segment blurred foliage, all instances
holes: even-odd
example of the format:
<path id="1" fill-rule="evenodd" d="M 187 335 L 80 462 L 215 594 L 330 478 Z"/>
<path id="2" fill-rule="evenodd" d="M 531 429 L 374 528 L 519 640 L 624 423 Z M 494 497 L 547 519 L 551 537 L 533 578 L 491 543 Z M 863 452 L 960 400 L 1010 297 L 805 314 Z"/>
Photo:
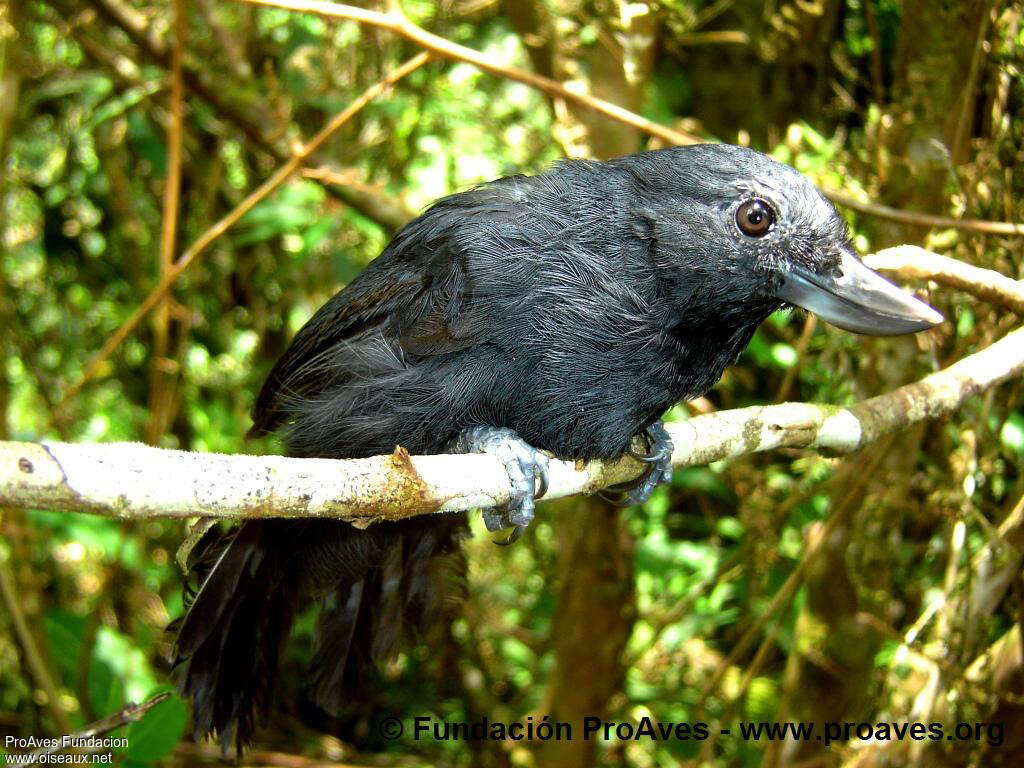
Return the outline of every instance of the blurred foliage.
<path id="1" fill-rule="evenodd" d="M 0 75 L 17 82 L 16 109 L 0 113 L 0 149 L 4 170 L 0 216 L 0 437 L 85 442 L 144 439 L 157 385 L 167 393 L 161 446 L 236 453 L 276 451 L 273 440 L 243 441 L 252 400 L 273 361 L 308 316 L 382 250 L 392 227 L 341 193 L 415 212 L 441 195 L 505 174 L 538 172 L 563 155 L 619 139 L 523 84 L 486 75 L 463 63 L 434 60 L 366 108 L 319 152 L 314 172 L 298 176 L 256 206 L 181 278 L 172 293 L 167 357 L 153 376 L 154 319 L 142 324 L 58 419 L 52 414 L 63 393 L 156 281 L 170 114 L 165 56 L 172 46 L 170 4 L 136 0 L 0 1 Z M 850 719 L 907 718 L 916 682 L 898 641 L 937 600 L 951 605 L 971 587 L 971 563 L 1022 494 L 1024 428 L 1020 382 L 1012 382 L 965 405 L 959 415 L 843 462 L 804 451 L 781 452 L 679 471 L 671 485 L 619 518 L 631 543 L 636 611 L 622 655 L 624 683 L 606 704 L 608 720 L 794 719 L 817 692 L 802 685 L 809 667 L 844 681 L 819 709 Z M 415 1 L 401 4 L 412 21 L 507 66 L 541 67 L 589 88 L 662 122 L 764 149 L 830 188 L 866 199 L 955 216 L 1024 221 L 1021 4 L 948 3 L 934 18 L 917 3 L 883 0 L 591 2 Z M 564 588 L 562 512 L 551 508 L 516 546 L 497 552 L 477 520 L 468 546 L 471 588 L 464 615 L 438 644 L 420 645 L 380 672 L 369 705 L 336 720 L 315 709 L 304 696 L 303 662 L 309 653 L 312 616 L 302 618 L 285 662 L 277 709 L 258 746 L 340 761 L 379 752 L 386 764 L 542 765 L 535 745 L 382 740 L 374 725 L 379 716 L 513 719 L 550 710 L 547 683 L 558 660 L 550 638 Z M 0 511 L 0 559 L 11 569 L 23 611 L 60 692 L 53 703 L 30 673 L 8 612 L 0 610 L 0 735 L 54 735 L 57 706 L 79 727 L 168 685 L 166 624 L 181 611 L 182 587 L 172 556 L 185 531 L 173 521 L 118 522 L 81 515 Z M 379 29 L 238 3 L 195 0 L 187 3 L 187 89 L 179 253 L 273 171 L 275 145 L 309 138 L 333 115 L 415 49 Z M 698 408 L 728 408 L 783 399 L 846 403 L 887 390 L 983 347 L 1012 327 L 1018 319 L 962 295 L 921 286 L 952 322 L 916 340 L 866 340 L 821 326 L 806 334 L 803 315 L 778 313 L 758 331 L 748 350 Z M 965 158 L 945 154 L 938 184 L 904 185 L 928 147 L 952 145 L 949 131 L 915 113 L 913 34 L 971 53 L 985 41 L 977 76 L 962 92 L 928 92 L 940 111 L 959 116 L 970 140 Z M 1020 579 L 971 633 L 953 616 L 925 628 L 925 655 L 942 662 L 943 686 L 962 691 L 961 719 L 988 719 L 1001 703 L 993 688 L 967 686 L 962 672 L 983 649 L 1020 620 Z M 859 249 L 913 241 L 1020 278 L 1021 241 L 892 224 L 855 213 L 849 217 Z M 785 751 L 723 737 L 714 742 L 602 743 L 593 759 L 603 765 L 668 766 L 686 758 L 719 765 L 787 764 Z M 117 759 L 134 766 L 216 760 L 217 749 L 187 751 L 185 703 L 173 697 L 124 730 L 130 745 Z M 846 509 L 825 578 L 808 565 L 796 594 L 756 632 L 756 642 L 730 661 L 717 687 L 702 695 L 713 674 L 799 566 L 808 542 L 838 508 Z M 982 743 L 940 749 L 943 765 L 995 765 L 1009 753 Z M 948 19 L 978 7 L 995 10 L 984 34 Z M 626 76 L 590 82 L 608 61 Z M 838 765 L 846 754 L 836 747 L 814 764 Z M 655 145 L 637 134 L 620 151 Z M 808 632 L 824 620 L 828 643 Z"/>

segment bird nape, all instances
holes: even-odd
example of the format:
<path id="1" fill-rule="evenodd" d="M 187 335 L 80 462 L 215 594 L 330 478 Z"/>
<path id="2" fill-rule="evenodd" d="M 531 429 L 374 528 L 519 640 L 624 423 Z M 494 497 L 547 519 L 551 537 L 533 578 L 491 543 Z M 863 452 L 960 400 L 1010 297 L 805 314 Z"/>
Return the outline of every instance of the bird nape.
<path id="1" fill-rule="evenodd" d="M 671 404 L 706 392 L 743 350 L 762 321 L 784 305 L 802 306 L 839 327 L 866 334 L 900 334 L 933 327 L 943 317 L 864 266 L 851 250 L 846 223 L 815 187 L 796 171 L 748 148 L 709 144 L 642 153 L 605 162 L 564 161 L 538 176 L 509 176 L 440 200 L 399 232 L 379 257 L 310 319 L 272 370 L 255 403 L 251 435 L 279 431 L 289 456 L 351 458 L 387 453 L 399 444 L 411 453 L 490 452 L 504 462 L 514 491 L 512 504 L 484 512 L 488 529 L 520 533 L 533 519 L 535 494 L 546 485 L 546 453 L 567 459 L 609 458 L 623 453 L 637 434 L 649 445 L 647 474 L 623 492 L 623 503 L 641 503 L 670 473 L 671 444 L 658 418 Z M 367 666 L 387 659 L 429 622 L 446 621 L 457 607 L 464 568 L 458 540 L 467 534 L 465 514 L 449 514 L 378 523 L 363 530 L 332 520 L 251 520 L 204 544 L 196 569 L 202 583 L 178 625 L 173 654 L 182 692 L 193 701 L 195 734 L 219 734 L 225 747 L 244 744 L 270 705 L 280 653 L 296 613 L 315 601 L 321 604 L 309 680 L 313 701 L 332 712 L 357 696 Z"/>

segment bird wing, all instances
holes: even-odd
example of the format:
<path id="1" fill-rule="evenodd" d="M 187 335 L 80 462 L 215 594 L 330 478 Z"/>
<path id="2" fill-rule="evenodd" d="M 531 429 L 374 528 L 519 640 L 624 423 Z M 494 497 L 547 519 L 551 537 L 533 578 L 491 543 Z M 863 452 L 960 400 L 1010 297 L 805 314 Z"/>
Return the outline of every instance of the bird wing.
<path id="1" fill-rule="evenodd" d="M 451 253 L 446 249 L 438 258 L 432 259 L 423 279 L 423 289 L 413 303 L 402 308 L 399 324 L 399 345 L 404 353 L 417 356 L 431 356 L 461 351 L 479 342 L 484 335 L 483 331 L 486 323 L 470 300 L 472 294 L 466 261 L 461 255 Z"/>
<path id="2" fill-rule="evenodd" d="M 487 322 L 479 308 L 472 308 L 464 249 L 455 248 L 447 237 L 432 242 L 400 236 L 392 246 L 345 288 L 335 295 L 302 327 L 270 373 L 259 394 L 253 409 L 253 425 L 248 434 L 251 438 L 274 431 L 287 417 L 282 400 L 313 397 L 334 382 L 326 372 L 342 346 L 373 336 L 384 339 L 399 358 L 432 356 L 461 351 L 485 339 Z"/>

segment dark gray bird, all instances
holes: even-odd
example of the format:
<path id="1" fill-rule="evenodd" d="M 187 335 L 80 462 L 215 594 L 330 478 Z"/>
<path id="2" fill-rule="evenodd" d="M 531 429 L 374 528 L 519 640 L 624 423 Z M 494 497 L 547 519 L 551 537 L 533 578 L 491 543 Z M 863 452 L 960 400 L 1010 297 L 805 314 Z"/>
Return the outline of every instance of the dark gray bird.
<path id="1" fill-rule="evenodd" d="M 510 176 L 441 200 L 399 232 L 378 259 L 315 314 L 274 367 L 255 403 L 253 435 L 279 430 L 289 456 L 360 457 L 389 452 L 398 444 L 416 453 L 493 452 L 505 462 L 516 496 L 509 508 L 485 512 L 488 528 L 521 530 L 532 520 L 534 496 L 546 484 L 546 451 L 566 459 L 609 458 L 625 452 L 636 434 L 646 438 L 650 470 L 623 498 L 638 503 L 670 475 L 670 443 L 658 417 L 675 402 L 705 393 L 744 349 L 760 322 L 786 304 L 806 308 L 833 324 L 862 334 L 900 334 L 929 328 L 943 320 L 937 312 L 865 267 L 851 250 L 846 225 L 831 204 L 801 174 L 755 151 L 727 145 L 699 145 L 638 154 L 605 162 L 566 161 L 536 177 Z M 295 612 L 316 599 L 322 603 L 310 683 L 316 702 L 335 710 L 358 692 L 361 669 L 394 653 L 400 641 L 429 619 L 442 619 L 458 589 L 465 516 L 445 514 L 374 525 L 362 532 L 340 521 L 247 521 L 205 548 L 198 569 L 203 583 L 178 627 L 175 654 L 183 692 L 194 700 L 194 729 L 240 743 L 252 735 L 255 715 L 268 709 L 279 655 Z"/>

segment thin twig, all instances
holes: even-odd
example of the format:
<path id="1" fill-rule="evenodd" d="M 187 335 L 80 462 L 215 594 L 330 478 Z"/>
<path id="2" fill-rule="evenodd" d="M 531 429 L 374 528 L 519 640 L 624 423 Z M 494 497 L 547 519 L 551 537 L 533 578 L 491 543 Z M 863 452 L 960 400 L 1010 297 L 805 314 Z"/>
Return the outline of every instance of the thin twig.
<path id="1" fill-rule="evenodd" d="M 183 75 L 189 90 L 217 109 L 218 113 L 226 117 L 256 144 L 270 152 L 280 159 L 284 159 L 286 149 L 281 142 L 274 142 L 265 135 L 262 124 L 267 118 L 267 112 L 251 102 L 242 105 L 226 97 L 224 90 L 217 87 L 202 69 L 185 62 Z M 93 8 L 105 19 L 120 28 L 135 45 L 149 58 L 165 68 L 170 68 L 172 53 L 159 33 L 160 25 L 152 24 L 147 16 L 123 0 L 86 0 L 87 4 Z M 81 3 L 71 0 L 52 0 L 67 19 L 79 11 Z"/>
<path id="2" fill-rule="evenodd" d="M 212 30 L 217 41 L 224 53 L 224 57 L 236 77 L 242 80 L 247 80 L 252 77 L 253 73 L 245 54 L 244 43 L 237 40 L 234 34 L 225 28 L 218 17 L 214 0 L 201 0 L 198 4 L 205 20 Z"/>
<path id="3" fill-rule="evenodd" d="M 917 226 L 958 229 L 985 234 L 1007 236 L 1024 236 L 1024 224 L 973 219 L 959 219 L 903 210 L 878 204 L 862 201 L 841 192 L 833 190 L 823 190 L 823 194 L 838 205 L 877 217 L 896 221 Z"/>
<path id="4" fill-rule="evenodd" d="M 716 586 L 723 580 L 728 581 L 730 575 L 741 570 L 743 566 L 737 564 L 744 553 L 739 549 L 728 557 L 723 559 L 716 567 L 714 571 L 695 585 L 667 611 L 661 616 L 648 615 L 643 617 L 652 629 L 649 637 L 642 647 L 626 655 L 622 666 L 627 669 L 635 667 L 647 653 L 656 647 L 665 631 L 690 613 L 694 603 L 708 593 L 711 587 Z"/>
<path id="5" fill-rule="evenodd" d="M 61 738 L 56 745 L 33 752 L 24 762 L 12 763 L 19 765 L 34 765 L 47 756 L 66 751 L 73 748 L 75 742 L 105 735 L 125 725 L 136 722 L 142 718 L 148 711 L 169 698 L 172 694 L 168 692 L 163 692 L 152 697 L 141 704 L 129 703 L 117 711 L 73 733 L 69 733 Z"/>
<path id="6" fill-rule="evenodd" d="M 728 44 L 745 45 L 749 44 L 749 35 L 741 30 L 709 30 L 680 33 L 674 37 L 673 42 L 682 46 L 693 46 L 711 44 Z"/>
<path id="7" fill-rule="evenodd" d="M 718 718 L 719 722 L 726 723 L 731 721 L 740 702 L 745 700 L 750 684 L 762 668 L 777 637 L 783 623 L 781 617 L 774 621 L 747 668 L 725 714 Z M 710 761 L 715 752 L 715 747 L 721 733 L 721 728 L 712 728 L 706 741 L 702 746 L 702 754 Z M 702 698 L 699 706 L 704 706 Z"/>
<path id="8" fill-rule="evenodd" d="M 414 24 L 396 9 L 383 13 L 349 5 L 313 0 L 237 0 L 249 4 L 317 14 L 325 17 L 349 20 L 386 30 L 399 35 L 442 57 L 468 63 L 495 76 L 523 83 L 552 96 L 581 107 L 592 110 L 672 144 L 683 145 L 703 142 L 707 139 L 656 123 L 615 104 L 593 96 L 566 88 L 558 81 L 516 68 L 501 66 L 482 53 L 429 32 Z"/>
<path id="9" fill-rule="evenodd" d="M 160 275 L 164 278 L 173 266 L 178 225 L 181 181 L 184 99 L 183 65 L 186 29 L 185 0 L 174 0 L 174 46 L 171 59 L 170 82 L 170 97 L 171 117 L 168 129 L 167 162 L 167 174 L 165 182 L 159 260 Z M 146 433 L 146 443 L 155 444 L 166 429 L 166 417 L 170 410 L 173 398 L 174 376 L 166 363 L 171 329 L 171 308 L 169 296 L 160 301 L 155 310 L 153 347 L 151 353 L 150 388 L 150 418 Z"/>
<path id="10" fill-rule="evenodd" d="M 983 60 L 987 53 L 986 44 L 990 21 L 993 15 L 1002 4 L 1002 0 L 992 0 L 982 13 L 976 36 L 966 80 L 960 89 L 958 103 L 959 109 L 950 151 L 953 163 L 958 164 L 964 161 L 967 151 L 971 127 L 975 118 L 976 106 L 975 94 L 977 90 Z"/>
<path id="11" fill-rule="evenodd" d="M 333 117 L 307 144 L 303 146 L 269 178 L 226 215 L 197 238 L 165 274 L 159 283 L 135 310 L 109 338 L 87 366 L 79 380 L 67 389 L 55 410 L 58 415 L 66 405 L 96 374 L 102 364 L 118 347 L 128 335 L 167 292 L 177 279 L 205 249 L 227 231 L 254 207 L 282 184 L 335 132 L 347 123 L 360 111 L 393 84 L 427 62 L 431 54 L 423 52 L 404 63 L 380 81 L 367 89 L 344 110 Z"/>
<path id="12" fill-rule="evenodd" d="M 345 168 L 337 169 L 325 166 L 307 167 L 302 169 L 302 176 L 328 185 L 332 185 L 364 194 L 373 199 L 382 200 L 388 199 L 393 214 L 391 219 L 404 222 L 413 219 L 416 215 L 414 211 L 410 209 L 400 197 L 386 198 L 382 189 L 373 185 L 366 183 L 361 172 L 353 168 Z"/>
<path id="13" fill-rule="evenodd" d="M 871 56 L 871 73 L 872 87 L 875 101 L 879 108 L 883 106 L 885 99 L 885 93 L 882 69 L 881 47 L 882 42 L 877 21 L 877 17 L 873 5 L 878 0 L 863 0 L 865 19 L 872 45 Z"/>
<path id="14" fill-rule="evenodd" d="M 954 725 L 963 713 L 964 700 L 972 701 L 963 694 L 964 687 L 974 688 L 980 696 L 974 701 L 1000 701 L 1020 708 L 1021 703 L 1017 694 L 1024 656 L 1022 645 L 1020 624 L 1016 623 L 983 650 L 966 668 L 943 670 L 947 681 L 943 690 L 935 690 L 938 700 L 930 699 L 934 706 L 928 716 L 922 716 L 917 709 L 919 695 L 907 695 L 906 689 L 895 692 L 906 702 L 898 707 L 887 707 L 885 717 L 892 718 L 908 708 L 907 720 L 926 720 L 947 723 L 951 733 Z M 841 764 L 843 768 L 863 768 L 867 766 L 936 764 L 916 757 L 912 762 L 907 762 L 904 751 L 908 744 L 898 739 L 879 739 L 856 750 Z M 904 682 L 921 682 L 921 674 L 910 674 Z M 923 657 L 922 662 L 926 665 L 933 661 Z"/>
<path id="15" fill-rule="evenodd" d="M 274 121 L 268 124 L 270 114 L 267 110 L 254 106 L 252 98 L 243 103 L 226 97 L 199 66 L 186 61 L 184 68 L 185 84 L 189 91 L 206 102 L 216 110 L 219 116 L 238 129 L 256 146 L 282 163 L 291 157 L 291 152 L 284 138 L 285 131 Z M 146 57 L 165 68 L 170 67 L 170 54 L 161 37 L 150 33 L 154 27 L 147 19 L 121 0 L 87 0 L 104 18 L 121 29 Z M 395 208 L 387 197 L 371 196 L 366 192 L 328 184 L 324 188 L 332 195 L 387 230 L 395 230 L 405 223 L 401 211 Z M 79 4 L 73 0 L 50 0 L 64 17 L 78 13 Z"/>
<path id="16" fill-rule="evenodd" d="M 808 313 L 800 336 L 795 346 L 796 356 L 796 361 L 787 369 L 782 382 L 774 398 L 774 402 L 782 402 L 788 399 L 804 358 L 809 343 L 817 324 L 817 319 L 814 314 Z"/>
<path id="17" fill-rule="evenodd" d="M 845 495 L 805 548 L 800 562 L 773 597 L 772 601 L 754 621 L 727 656 L 723 657 L 711 678 L 705 685 L 695 707 L 696 712 L 701 715 L 707 698 L 718 686 L 723 676 L 739 657 L 747 651 L 763 627 L 788 601 L 802 581 L 804 573 L 815 556 L 828 541 L 832 533 L 854 508 L 853 501 L 875 472 L 888 450 L 888 445 L 875 450 L 865 466 L 865 470 L 854 474 L 854 479 Z M 771 643 L 772 633 L 761 644 Z M 764 656 L 760 648 L 755 656 Z"/>

